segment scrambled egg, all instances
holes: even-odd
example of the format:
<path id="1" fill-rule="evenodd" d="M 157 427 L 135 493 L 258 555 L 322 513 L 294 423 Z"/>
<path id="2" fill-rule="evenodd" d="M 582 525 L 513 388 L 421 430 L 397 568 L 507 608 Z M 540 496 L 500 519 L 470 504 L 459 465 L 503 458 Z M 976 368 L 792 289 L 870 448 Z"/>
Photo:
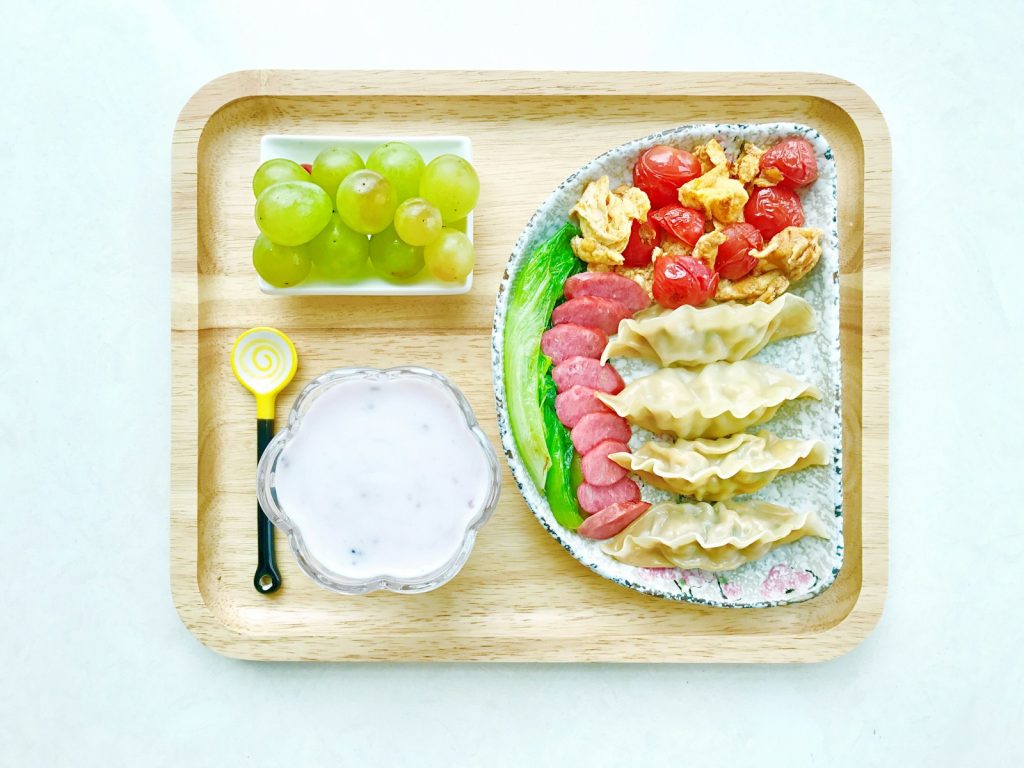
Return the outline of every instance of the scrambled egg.
<path id="1" fill-rule="evenodd" d="M 751 181 L 752 186 L 763 187 L 775 186 L 784 179 L 783 174 L 776 168 L 770 167 L 761 171 L 761 173 Z"/>
<path id="2" fill-rule="evenodd" d="M 734 301 L 749 303 L 757 301 L 769 303 L 785 293 L 789 286 L 789 280 L 779 272 L 773 271 L 763 274 L 753 274 L 734 282 L 723 278 L 719 281 L 714 298 L 717 302 Z"/>
<path id="3" fill-rule="evenodd" d="M 728 164 L 716 166 L 703 175 L 683 185 L 679 190 L 679 200 L 682 205 L 702 210 L 715 224 L 742 221 L 743 208 L 748 199 L 748 195 L 742 183 L 736 179 L 730 177 Z"/>
<path id="4" fill-rule="evenodd" d="M 592 264 L 620 265 L 623 261 L 622 252 L 628 243 L 633 219 L 645 221 L 650 207 L 649 199 L 643 191 L 632 187 L 622 187 L 610 192 L 608 176 L 603 176 L 587 185 L 579 201 L 571 211 L 578 216 L 582 237 L 573 238 L 571 245 L 577 257 Z"/>
<path id="5" fill-rule="evenodd" d="M 695 244 L 692 255 L 696 259 L 703 262 L 710 270 L 714 270 L 718 250 L 720 245 L 724 243 L 728 238 L 723 232 L 717 230 L 713 230 L 702 235 Z"/>
<path id="6" fill-rule="evenodd" d="M 822 252 L 820 244 L 821 230 L 811 228 L 787 227 L 772 238 L 764 249 L 749 253 L 759 260 L 752 273 L 738 281 L 720 280 L 715 296 L 717 301 L 736 301 L 748 303 L 758 301 L 769 303 L 783 294 L 792 282 L 799 280 L 810 272 L 818 262 Z"/>
<path id="7" fill-rule="evenodd" d="M 734 166 L 734 174 L 739 181 L 744 184 L 752 182 L 760 173 L 760 160 L 765 150 L 750 142 L 744 142 L 743 146 Z"/>
<path id="8" fill-rule="evenodd" d="M 661 248 L 654 248 L 651 264 L 633 268 L 623 266 L 622 252 L 628 243 L 633 220 L 646 221 L 651 203 L 643 191 L 625 184 L 611 191 L 609 178 L 604 176 L 588 184 L 572 212 L 578 217 L 582 236 L 573 238 L 571 245 L 575 254 L 587 263 L 589 271 L 618 273 L 632 280 L 653 296 L 653 260 L 662 255 L 689 255 L 714 269 L 719 247 L 727 240 L 722 230 L 726 224 L 743 220 L 743 209 L 748 199 L 745 184 L 756 187 L 773 186 L 782 180 L 782 174 L 775 168 L 760 169 L 760 160 L 765 151 L 751 142 L 745 142 L 735 163 L 730 165 L 728 157 L 718 141 L 712 139 L 692 150 L 703 168 L 703 175 L 682 186 L 678 192 L 681 205 L 703 210 L 714 228 L 703 234 L 693 247 L 670 236 L 664 237 Z M 784 294 L 791 284 L 807 275 L 821 258 L 821 229 L 790 226 L 774 236 L 762 250 L 749 252 L 759 261 L 752 273 L 736 282 L 720 278 L 714 297 L 715 301 L 770 302 Z"/>
<path id="9" fill-rule="evenodd" d="M 717 140 L 713 138 L 707 142 L 694 148 L 692 153 L 697 158 L 701 165 L 703 174 L 716 167 L 722 165 L 728 166 L 728 158 L 723 148 Z"/>
<path id="10" fill-rule="evenodd" d="M 779 272 L 792 282 L 799 280 L 811 271 L 818 262 L 822 253 L 820 242 L 822 233 L 820 229 L 790 226 L 777 233 L 762 250 L 749 253 L 760 261 L 754 271 L 758 274 Z"/>
<path id="11" fill-rule="evenodd" d="M 622 264 L 623 260 L 622 254 L 611 249 L 592 238 L 574 237 L 570 244 L 575 255 L 583 261 L 589 264 L 596 264 L 612 266 Z"/>
<path id="12" fill-rule="evenodd" d="M 656 249 L 656 253 L 652 255 L 652 261 L 660 255 L 676 256 L 680 255 L 689 256 L 693 253 L 693 247 L 688 244 L 669 235 L 664 235 L 662 242 L 661 247 Z"/>
<path id="13" fill-rule="evenodd" d="M 653 259 L 661 255 L 660 249 L 656 248 L 652 254 L 652 263 L 641 267 L 612 266 L 603 264 L 588 264 L 588 271 L 595 272 L 613 272 L 633 280 L 645 290 L 649 296 L 653 298 L 653 278 L 654 272 Z"/>
<path id="14" fill-rule="evenodd" d="M 733 174 L 741 183 L 761 187 L 773 186 L 779 183 L 783 178 L 782 173 L 776 168 L 768 168 L 761 170 L 760 165 L 761 157 L 765 154 L 765 150 L 750 142 L 744 142 L 739 156 L 733 168 Z"/>

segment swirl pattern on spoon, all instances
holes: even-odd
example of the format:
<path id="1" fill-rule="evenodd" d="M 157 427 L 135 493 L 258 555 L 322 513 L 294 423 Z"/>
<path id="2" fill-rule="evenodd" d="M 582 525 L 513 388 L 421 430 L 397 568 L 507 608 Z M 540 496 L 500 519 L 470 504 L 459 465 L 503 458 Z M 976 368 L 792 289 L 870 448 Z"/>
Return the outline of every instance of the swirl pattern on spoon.
<path id="1" fill-rule="evenodd" d="M 295 353 L 289 341 L 277 331 L 267 328 L 258 328 L 241 335 L 236 342 L 232 354 L 232 359 L 235 370 L 241 381 L 255 394 L 269 394 L 277 391 L 288 382 L 294 369 Z"/>

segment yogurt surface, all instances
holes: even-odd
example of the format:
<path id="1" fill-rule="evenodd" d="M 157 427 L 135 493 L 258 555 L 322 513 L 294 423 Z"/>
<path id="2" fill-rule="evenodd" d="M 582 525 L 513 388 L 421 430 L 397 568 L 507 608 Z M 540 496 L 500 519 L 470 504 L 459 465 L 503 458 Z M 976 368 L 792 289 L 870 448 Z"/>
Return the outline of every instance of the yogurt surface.
<path id="1" fill-rule="evenodd" d="M 439 382 L 424 377 L 399 377 L 387 379 L 349 379 L 331 383 L 311 404 L 277 459 L 274 486 L 280 507 L 300 531 L 308 553 L 324 569 L 349 580 L 387 576 L 406 579 L 425 576 L 445 566 L 460 551 L 469 525 L 488 501 L 492 474 L 484 451 L 452 394 Z"/>

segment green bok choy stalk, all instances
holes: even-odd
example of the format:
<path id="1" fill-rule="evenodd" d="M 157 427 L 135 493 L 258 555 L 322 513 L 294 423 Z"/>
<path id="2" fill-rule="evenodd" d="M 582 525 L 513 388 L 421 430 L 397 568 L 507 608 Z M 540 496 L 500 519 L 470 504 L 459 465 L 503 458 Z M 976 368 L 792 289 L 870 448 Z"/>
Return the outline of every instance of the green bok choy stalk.
<path id="1" fill-rule="evenodd" d="M 556 521 L 564 527 L 575 530 L 583 521 L 576 493 L 578 481 L 574 476 L 574 462 L 576 455 L 569 430 L 559 421 L 555 406 L 556 386 L 549 373 L 552 361 L 542 354 L 539 366 L 541 401 L 546 445 L 551 463 L 545 480 L 544 491 Z"/>
<path id="2" fill-rule="evenodd" d="M 551 312 L 562 295 L 564 280 L 583 269 L 583 264 L 572 252 L 570 242 L 579 230 L 569 222 L 550 239 L 535 250 L 527 262 L 520 267 L 510 288 L 504 331 L 504 365 L 505 399 L 511 431 L 524 465 L 537 488 L 544 491 L 559 523 L 573 529 L 582 521 L 570 472 L 573 451 L 567 430 L 557 420 L 554 410 L 554 385 L 549 375 L 551 361 L 539 351 L 541 335 L 549 327 Z"/>

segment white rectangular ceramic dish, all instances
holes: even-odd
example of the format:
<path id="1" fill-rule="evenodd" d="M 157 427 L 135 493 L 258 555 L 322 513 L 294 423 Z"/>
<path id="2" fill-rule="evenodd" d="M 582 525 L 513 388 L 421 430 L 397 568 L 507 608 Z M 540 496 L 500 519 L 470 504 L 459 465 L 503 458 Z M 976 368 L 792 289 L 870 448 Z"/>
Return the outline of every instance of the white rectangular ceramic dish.
<path id="1" fill-rule="evenodd" d="M 286 158 L 301 164 L 311 164 L 319 152 L 328 147 L 339 146 L 355 151 L 365 160 L 376 147 L 388 141 L 402 141 L 416 148 L 427 163 L 441 154 L 455 154 L 472 162 L 472 144 L 465 136 L 430 136 L 426 137 L 404 136 L 308 136 L 273 134 L 262 136 L 260 144 L 260 163 L 276 158 Z M 412 296 L 451 295 L 467 293 L 473 285 L 473 274 L 468 275 L 464 281 L 457 283 L 438 280 L 424 270 L 416 277 L 408 281 L 396 282 L 380 277 L 368 265 L 362 273 L 348 281 L 328 281 L 313 275 L 298 285 L 285 288 L 275 288 L 258 276 L 259 288 L 266 294 L 287 296 L 306 295 L 352 295 L 375 296 L 402 295 Z M 463 230 L 469 238 L 473 240 L 473 216 L 471 212 L 465 221 L 465 227 L 454 226 Z"/>

